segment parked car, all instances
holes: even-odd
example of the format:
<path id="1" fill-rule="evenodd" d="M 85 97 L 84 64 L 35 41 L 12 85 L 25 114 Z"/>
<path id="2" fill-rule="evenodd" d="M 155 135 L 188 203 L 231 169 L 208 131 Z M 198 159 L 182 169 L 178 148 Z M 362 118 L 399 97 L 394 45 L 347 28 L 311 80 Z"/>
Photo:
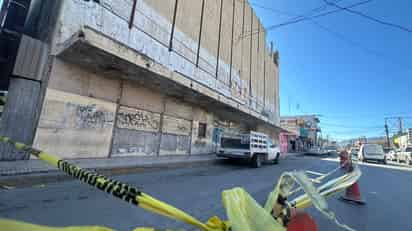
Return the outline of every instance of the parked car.
<path id="1" fill-rule="evenodd" d="M 393 161 L 399 161 L 398 158 L 401 152 L 401 149 L 396 149 L 395 152 Z"/>
<path id="2" fill-rule="evenodd" d="M 394 150 L 390 150 L 386 155 L 386 160 L 394 161 L 398 160 L 397 159 L 396 151 Z"/>
<path id="3" fill-rule="evenodd" d="M 398 160 L 399 162 L 403 162 L 408 164 L 411 165 L 412 163 L 412 146 L 408 146 L 410 147 L 407 147 L 402 151 L 398 154 Z"/>
<path id="4" fill-rule="evenodd" d="M 330 154 L 328 155 L 337 154 L 337 147 L 335 146 L 326 146 L 324 149 L 326 153 Z"/>
<path id="5" fill-rule="evenodd" d="M 386 161 L 385 154 L 381 145 L 377 144 L 363 144 L 361 147 L 359 152 L 358 153 L 358 160 L 363 162 L 372 161 L 378 162 L 384 164 L 386 164 Z"/>
<path id="6" fill-rule="evenodd" d="M 273 144 L 270 138 L 266 134 L 252 131 L 250 133 L 233 136 L 234 135 L 228 136 L 221 135 L 217 156 L 221 157 L 241 159 L 246 159 L 250 161 L 253 167 L 257 168 L 261 166 L 263 162 L 268 161 L 277 164 L 279 160 L 280 154 L 280 149 L 278 145 Z"/>
<path id="7" fill-rule="evenodd" d="M 324 150 L 324 148 L 317 146 L 312 147 L 306 154 L 309 155 L 322 156 L 326 155 L 330 155 L 329 153 Z"/>

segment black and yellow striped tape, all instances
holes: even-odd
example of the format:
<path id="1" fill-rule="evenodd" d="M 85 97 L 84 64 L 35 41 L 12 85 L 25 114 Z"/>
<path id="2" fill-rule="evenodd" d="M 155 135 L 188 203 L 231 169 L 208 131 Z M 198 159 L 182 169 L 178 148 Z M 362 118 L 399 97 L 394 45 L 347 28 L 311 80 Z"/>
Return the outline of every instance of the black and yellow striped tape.
<path id="1" fill-rule="evenodd" d="M 102 191 L 104 191 L 122 200 L 158 214 L 187 223 L 207 231 L 224 231 L 229 230 L 228 224 L 215 217 L 209 220 L 206 224 L 201 222 L 188 214 L 168 204 L 158 200 L 142 192 L 136 188 L 91 171 L 85 170 L 57 157 L 19 142 L 16 142 L 7 137 L 0 136 L 0 141 L 14 145 L 18 150 L 26 152 L 36 157 L 61 170 L 67 174 Z"/>

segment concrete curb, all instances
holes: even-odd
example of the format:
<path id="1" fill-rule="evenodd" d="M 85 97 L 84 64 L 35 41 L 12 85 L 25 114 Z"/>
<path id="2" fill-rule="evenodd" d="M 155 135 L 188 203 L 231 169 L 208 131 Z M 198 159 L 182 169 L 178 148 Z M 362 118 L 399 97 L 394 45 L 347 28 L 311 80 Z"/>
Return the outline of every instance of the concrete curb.
<path id="1" fill-rule="evenodd" d="M 181 167 L 190 167 L 207 165 L 220 163 L 226 159 L 217 157 L 213 154 L 208 154 L 206 155 L 179 156 L 149 157 L 151 158 L 141 157 L 122 157 L 106 159 L 76 159 L 68 161 L 84 169 L 98 172 L 98 173 L 110 176 L 137 173 L 141 172 L 166 170 Z M 0 188 L 4 188 L 20 186 L 28 186 L 40 184 L 44 184 L 74 179 L 66 175 L 58 169 L 47 165 L 43 161 L 34 159 L 35 160 L 7 162 L 0 162 Z M 281 156 L 281 159 L 293 158 L 304 155 L 304 153 L 288 153 Z"/>
<path id="2" fill-rule="evenodd" d="M 127 157 L 105 158 L 93 159 L 95 158 L 85 159 L 71 159 L 66 161 L 85 169 L 108 169 L 123 168 L 146 167 L 152 167 L 165 165 L 172 165 L 178 163 L 183 163 L 200 162 L 214 160 L 217 158 L 214 154 L 207 154 L 203 155 L 179 156 L 142 157 Z M 7 176 L 22 175 L 42 173 L 60 172 L 57 168 L 53 167 L 38 159 L 30 159 L 32 160 L 18 161 L 12 161 L 0 162 L 0 176 Z"/>
<path id="3" fill-rule="evenodd" d="M 221 161 L 221 158 L 217 158 L 213 155 L 214 157 L 193 159 L 188 158 L 182 162 L 182 159 L 170 162 L 162 162 L 142 163 L 138 165 L 109 166 L 99 167 L 81 167 L 98 173 L 110 176 L 128 174 L 141 172 L 165 170 L 181 167 L 189 167 L 213 164 Z M 38 170 L 33 171 L 19 172 L 15 174 L 4 174 L 0 176 L 0 186 L 7 186 L 2 188 L 22 186 L 28 186 L 40 184 L 44 184 L 73 179 L 72 177 L 68 176 L 56 168 L 52 168 L 48 169 Z M 80 160 L 70 161 L 71 162 L 77 162 Z"/>

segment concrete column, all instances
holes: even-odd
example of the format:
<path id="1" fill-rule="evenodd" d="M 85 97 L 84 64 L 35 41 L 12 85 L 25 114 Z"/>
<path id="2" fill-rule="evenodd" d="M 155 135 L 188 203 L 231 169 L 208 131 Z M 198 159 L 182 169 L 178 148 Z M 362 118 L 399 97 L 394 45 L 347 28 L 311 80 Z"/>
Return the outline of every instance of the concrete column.
<path id="1" fill-rule="evenodd" d="M 20 78 L 11 78 L 7 100 L 0 124 L 0 134 L 11 138 L 16 141 L 31 145 L 33 141 L 35 133 L 36 123 L 35 119 L 37 110 L 41 106 L 40 97 L 41 85 L 39 81 Z M 12 146 L 8 144 L 0 143 L 0 160 L 22 160 L 29 159 L 29 155 L 25 153 L 18 151 Z"/>

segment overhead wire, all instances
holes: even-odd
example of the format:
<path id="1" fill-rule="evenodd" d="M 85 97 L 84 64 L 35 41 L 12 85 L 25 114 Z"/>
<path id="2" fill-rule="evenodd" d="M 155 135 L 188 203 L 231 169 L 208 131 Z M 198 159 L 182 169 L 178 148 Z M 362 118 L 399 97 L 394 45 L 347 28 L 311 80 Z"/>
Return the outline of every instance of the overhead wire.
<path id="1" fill-rule="evenodd" d="M 321 125 L 324 125 L 330 127 L 344 128 L 351 129 L 375 129 L 380 128 L 378 129 L 384 128 L 384 125 L 368 126 L 353 126 L 346 124 L 336 124 L 326 123 L 320 122 Z"/>
<path id="2" fill-rule="evenodd" d="M 267 31 L 275 29 L 281 27 L 297 23 L 299 22 L 311 20 L 322 17 L 339 12 L 340 12 L 344 9 L 348 9 L 356 7 L 370 2 L 374 0 L 367 0 L 363 1 L 357 2 L 347 6 L 342 9 L 337 9 L 329 11 L 312 16 L 306 17 L 308 16 L 303 16 L 297 15 L 296 17 L 284 22 L 270 26 L 266 27 L 265 30 Z M 249 36 L 255 35 L 259 31 L 257 30 L 252 30 L 248 31 L 245 32 L 249 32 L 239 37 L 242 39 Z"/>
<path id="3" fill-rule="evenodd" d="M 330 11 L 325 13 L 310 17 L 302 15 L 296 17 L 291 19 L 291 24 L 295 22 L 299 22 L 304 20 L 308 20 L 314 25 L 325 32 L 329 33 L 332 36 L 350 45 L 355 47 L 366 54 L 374 56 L 380 59 L 384 59 L 391 64 L 405 69 L 412 70 L 412 66 L 402 63 L 400 63 L 392 59 L 387 55 L 383 53 L 366 47 L 361 45 L 361 44 L 349 39 L 342 34 L 331 29 L 317 22 L 313 19 L 320 16 L 324 16 L 337 11 Z M 357 6 L 368 3 L 373 0 L 369 0 L 360 2 L 353 4 L 349 6 L 340 8 L 340 10 L 348 9 Z M 323 8 L 329 4 L 327 4 L 322 6 L 315 8 L 308 12 L 315 12 Z M 262 9 L 271 10 L 271 8 L 265 7 Z M 284 23 L 288 26 L 289 24 Z M 293 13 L 288 13 L 291 15 Z M 339 2 L 339 0 L 335 2 Z M 270 27 L 267 29 L 271 29 Z M 260 7 L 262 6 L 257 6 Z M 282 24 L 277 24 L 280 25 Z"/>
<path id="4" fill-rule="evenodd" d="M 371 54 L 378 57 L 388 59 L 393 64 L 402 65 L 387 58 L 388 56 L 381 53 L 362 46 L 358 43 L 346 38 L 345 36 L 326 27 L 313 20 L 313 19 L 331 14 L 337 12 L 349 9 L 369 2 L 373 0 L 369 0 L 360 2 L 344 7 L 339 6 L 338 9 L 311 16 L 313 13 L 325 10 L 328 5 L 335 4 L 342 0 L 339 0 L 332 2 L 324 0 L 326 4 L 313 9 L 303 15 L 298 15 L 284 11 L 282 11 L 261 5 L 255 3 L 251 3 L 251 5 L 258 7 L 262 9 L 269 10 L 279 14 L 286 15 L 295 15 L 295 17 L 290 19 L 286 22 L 268 27 L 266 30 L 271 30 L 280 27 L 308 20 L 319 28 L 339 39 L 353 46 L 354 46 L 368 54 Z M 381 130 L 383 126 L 364 127 L 355 127 L 345 126 L 347 127 L 337 126 L 341 128 L 352 129 L 364 129 L 369 131 L 379 129 L 377 130 Z M 253 35 L 255 32 L 252 33 L 252 29 L 248 34 L 244 35 L 244 37 Z M 411 66 L 406 68 L 411 69 Z M 410 30 L 409 27 L 405 29 Z M 352 132 L 351 130 L 346 132 Z"/>
<path id="5" fill-rule="evenodd" d="M 277 9 L 270 7 L 265 6 L 254 2 L 249 1 L 249 4 L 256 7 L 267 10 L 274 12 L 281 15 L 292 16 L 293 16 L 295 15 L 289 12 Z M 247 0 L 236 0 L 242 3 L 246 1 Z"/>
<path id="6" fill-rule="evenodd" d="M 323 0 L 325 3 L 347 12 L 357 15 L 372 21 L 380 24 L 394 28 L 410 33 L 412 33 L 412 29 L 406 27 L 401 25 L 390 22 L 388 22 L 366 14 L 360 11 L 358 11 L 347 8 L 341 6 L 336 3 L 327 0 Z"/>
<path id="7" fill-rule="evenodd" d="M 388 57 L 389 56 L 382 53 L 363 46 L 358 43 L 354 41 L 349 39 L 342 34 L 338 32 L 334 31 L 327 27 L 315 21 L 310 21 L 314 24 L 319 28 L 324 31 L 328 33 L 338 39 L 350 45 L 355 47 L 361 51 L 367 54 L 372 55 L 378 58 L 383 59 L 384 59 L 393 65 L 399 66 L 399 67 L 407 69 L 412 70 L 412 66 L 397 62 Z"/>

